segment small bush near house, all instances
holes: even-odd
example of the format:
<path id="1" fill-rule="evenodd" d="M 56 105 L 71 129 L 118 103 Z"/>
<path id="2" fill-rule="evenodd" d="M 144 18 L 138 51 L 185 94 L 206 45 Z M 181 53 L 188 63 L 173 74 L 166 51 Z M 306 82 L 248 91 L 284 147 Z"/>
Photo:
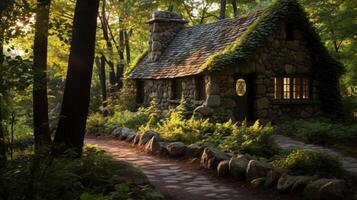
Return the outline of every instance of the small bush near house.
<path id="1" fill-rule="evenodd" d="M 152 102 L 150 106 L 146 108 L 139 108 L 137 112 L 134 112 L 126 110 L 122 110 L 118 107 L 114 109 L 112 114 L 105 116 L 101 113 L 94 113 L 89 116 L 87 122 L 87 130 L 89 133 L 101 135 L 109 135 L 117 127 L 125 127 L 133 129 L 138 130 L 140 126 L 146 125 L 150 128 L 150 124 L 156 124 L 158 120 L 160 114 L 156 108 L 156 103 Z"/>
<path id="2" fill-rule="evenodd" d="M 275 142 L 271 136 L 271 132 L 272 128 L 269 125 L 265 126 L 261 126 L 258 119 L 252 126 L 248 126 L 246 122 L 244 122 L 237 128 L 236 124 L 232 130 L 232 134 L 227 135 L 227 137 L 223 138 L 223 142 L 219 145 L 224 149 L 227 149 L 235 153 L 249 154 L 261 157 L 271 157 L 279 153 L 280 149 Z"/>
<path id="3" fill-rule="evenodd" d="M 287 122 L 276 126 L 274 132 L 291 136 L 297 137 L 309 142 L 312 142 L 324 144 L 332 142 L 336 142 L 336 140 L 344 140 L 348 141 L 357 138 L 357 124 L 352 124 L 335 123 L 327 121 L 317 120 L 313 121 L 297 120 L 295 121 Z"/>
<path id="4" fill-rule="evenodd" d="M 274 166 L 279 169 L 284 170 L 293 175 L 316 175 L 314 174 L 320 175 L 324 177 L 334 176 L 335 177 L 340 177 L 343 173 L 342 165 L 340 161 L 336 158 L 328 154 L 321 152 L 317 151 L 301 150 L 295 150 L 285 156 L 272 162 Z"/>
<path id="5" fill-rule="evenodd" d="M 186 102 L 182 101 L 180 106 L 165 113 L 159 112 L 154 101 L 148 108 L 140 108 L 137 112 L 123 111 L 117 111 L 112 115 L 105 117 L 99 114 L 95 114 L 89 117 L 87 126 L 89 133 L 101 133 L 108 134 L 117 127 L 125 127 L 144 132 L 150 129 L 159 132 L 164 139 L 171 141 L 181 141 L 188 144 L 197 143 L 197 144 L 210 143 L 220 148 L 225 151 L 237 153 L 246 153 L 257 156 L 264 157 L 270 157 L 280 152 L 280 150 L 271 136 L 272 128 L 269 126 L 261 126 L 258 120 L 254 125 L 250 126 L 245 122 L 240 124 L 231 122 L 231 120 L 224 123 L 217 123 L 213 122 L 208 119 L 196 119 L 192 117 L 188 117 L 191 108 Z"/>

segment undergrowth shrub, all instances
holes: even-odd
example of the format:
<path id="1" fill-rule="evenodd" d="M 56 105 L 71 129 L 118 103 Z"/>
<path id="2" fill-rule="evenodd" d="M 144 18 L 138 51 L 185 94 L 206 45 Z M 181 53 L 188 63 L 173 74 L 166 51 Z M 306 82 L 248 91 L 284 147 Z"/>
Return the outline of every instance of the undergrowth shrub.
<path id="1" fill-rule="evenodd" d="M 125 127 L 144 132 L 148 130 L 153 130 L 161 134 L 162 137 L 170 141 L 181 141 L 190 144 L 195 143 L 199 144 L 210 143 L 220 148 L 225 151 L 236 153 L 246 153 L 262 157 L 270 157 L 280 152 L 280 150 L 271 136 L 272 130 L 270 125 L 264 126 L 260 125 L 259 120 L 250 126 L 245 122 L 239 124 L 235 123 L 231 120 L 223 123 L 217 123 L 208 119 L 197 119 L 192 117 L 192 105 L 182 100 L 180 105 L 174 109 L 172 109 L 165 113 L 161 112 L 157 109 L 157 105 L 155 101 L 151 102 L 150 106 L 146 108 L 139 108 L 138 112 L 124 111 L 117 111 L 112 115 L 100 120 L 96 119 L 99 115 L 94 115 L 89 118 L 87 127 L 91 132 L 95 131 L 103 133 L 109 133 L 117 127 Z"/>
<path id="2" fill-rule="evenodd" d="M 274 167 L 279 169 L 288 171 L 291 175 L 319 175 L 324 177 L 328 177 L 332 176 L 336 177 L 340 177 L 343 172 L 342 166 L 341 162 L 337 158 L 325 153 L 319 151 L 303 150 L 295 150 L 283 157 L 272 162 Z"/>
<path id="3" fill-rule="evenodd" d="M 0 199 L 14 200 L 21 199 L 61 200 L 64 199 L 122 199 L 116 197 L 116 194 L 124 194 L 128 195 L 129 199 L 150 199 L 145 197 L 147 191 L 154 191 L 152 187 L 146 182 L 141 186 L 132 183 L 125 178 L 122 174 L 127 173 L 127 170 L 121 174 L 119 173 L 130 168 L 120 167 L 101 151 L 92 146 L 86 146 L 83 155 L 80 159 L 71 158 L 71 153 L 63 157 L 55 158 L 44 156 L 40 156 L 26 155 L 13 160 L 8 161 L 5 168 L 0 169 Z M 130 184 L 129 190 L 123 189 L 120 185 Z M 146 187 L 148 190 L 142 190 L 141 187 Z"/>
<path id="4" fill-rule="evenodd" d="M 303 140 L 308 142 L 322 144 L 322 145 L 336 142 L 336 140 L 341 141 L 351 141 L 357 139 L 357 124 L 352 124 L 334 123 L 327 121 L 314 121 L 296 120 L 294 121 L 288 122 L 277 125 L 274 129 L 274 133 L 282 134 L 299 138 Z"/>
<path id="5" fill-rule="evenodd" d="M 244 121 L 239 127 L 235 124 L 232 128 L 232 134 L 227 135 L 223 140 L 223 141 L 220 145 L 222 148 L 227 149 L 235 153 L 244 153 L 262 157 L 271 157 L 279 153 L 281 149 L 277 145 L 274 140 L 271 136 L 272 134 L 270 125 L 262 126 L 258 119 L 251 127 Z"/>
<path id="6" fill-rule="evenodd" d="M 160 113 L 157 108 L 157 104 L 156 101 L 152 101 L 149 107 L 145 108 L 139 108 L 137 112 L 134 112 L 126 110 L 121 110 L 120 107 L 115 107 L 111 114 L 105 116 L 101 113 L 94 113 L 89 116 L 87 122 L 87 132 L 100 135 L 108 135 L 117 127 L 125 127 L 137 130 L 144 125 L 149 128 L 157 124 L 160 117 Z"/>

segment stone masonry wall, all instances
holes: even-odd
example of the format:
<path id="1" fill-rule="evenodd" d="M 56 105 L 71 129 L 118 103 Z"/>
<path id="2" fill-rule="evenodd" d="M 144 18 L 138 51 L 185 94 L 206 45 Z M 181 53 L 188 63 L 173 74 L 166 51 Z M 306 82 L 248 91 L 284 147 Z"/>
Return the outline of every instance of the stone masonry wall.
<path id="1" fill-rule="evenodd" d="M 211 112 L 219 118 L 228 118 L 234 114 L 236 105 L 235 99 L 236 95 L 234 74 L 249 74 L 254 73 L 255 77 L 254 100 L 254 118 L 260 119 L 264 122 L 271 121 L 276 122 L 284 119 L 301 118 L 308 118 L 318 113 L 319 109 L 319 105 L 316 88 L 317 82 L 310 79 L 312 83 L 311 92 L 312 95 L 311 100 L 305 101 L 302 100 L 293 102 L 283 101 L 278 101 L 274 99 L 274 77 L 283 74 L 289 75 L 300 74 L 309 74 L 311 65 L 311 58 L 308 51 L 306 42 L 301 38 L 298 30 L 294 30 L 295 41 L 285 41 L 285 24 L 281 23 L 274 34 L 268 37 L 265 43 L 264 47 L 258 49 L 254 56 L 246 63 L 237 65 L 237 67 L 221 74 L 210 74 L 208 92 L 209 95 L 205 103 L 211 110 Z"/>
<path id="2" fill-rule="evenodd" d="M 172 99 L 172 91 L 171 89 L 172 79 L 161 79 L 157 80 L 153 79 L 148 79 L 144 81 L 144 105 L 148 105 L 154 98 L 157 101 L 159 108 L 164 110 L 175 107 L 180 103 L 180 99 Z M 195 100 L 198 94 L 197 93 L 195 83 L 195 77 L 186 77 L 184 78 L 177 78 L 176 81 L 182 84 L 182 97 L 187 101 L 192 103 L 197 106 L 203 103 L 203 101 Z"/>

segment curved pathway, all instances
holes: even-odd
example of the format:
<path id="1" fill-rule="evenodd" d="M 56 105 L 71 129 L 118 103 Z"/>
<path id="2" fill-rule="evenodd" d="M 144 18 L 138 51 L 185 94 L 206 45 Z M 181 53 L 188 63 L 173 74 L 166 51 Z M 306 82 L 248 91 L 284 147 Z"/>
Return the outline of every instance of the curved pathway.
<path id="1" fill-rule="evenodd" d="M 282 195 L 273 190 L 255 189 L 251 188 L 243 182 L 240 182 L 225 178 L 218 177 L 213 170 L 208 170 L 202 169 L 199 165 L 191 164 L 189 162 L 160 157 L 146 154 L 127 143 L 120 141 L 108 139 L 86 138 L 85 142 L 89 144 L 95 144 L 112 156 L 114 159 L 123 160 L 131 163 L 142 170 L 146 174 L 150 181 L 167 199 L 178 200 L 207 200 L 211 199 L 224 200 L 283 200 L 283 199 L 290 200 L 298 199 L 299 198 L 289 195 Z"/>
<path id="2" fill-rule="evenodd" d="M 277 143 L 281 148 L 289 150 L 290 149 L 314 150 L 321 151 L 341 159 L 342 167 L 348 172 L 357 177 L 357 158 L 349 157 L 350 156 L 345 156 L 338 152 L 322 146 L 311 144 L 307 144 L 303 142 L 296 140 L 286 136 L 280 135 L 274 135 L 273 137 Z"/>

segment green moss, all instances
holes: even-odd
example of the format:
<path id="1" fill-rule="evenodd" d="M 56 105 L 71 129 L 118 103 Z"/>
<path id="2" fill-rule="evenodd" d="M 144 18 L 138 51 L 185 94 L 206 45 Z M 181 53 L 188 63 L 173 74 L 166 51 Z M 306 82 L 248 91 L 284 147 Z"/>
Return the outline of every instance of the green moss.
<path id="1" fill-rule="evenodd" d="M 148 55 L 148 50 L 146 50 L 148 49 L 144 50 L 142 54 L 137 57 L 128 68 L 125 72 L 124 77 L 125 75 L 125 78 L 129 76 L 131 73 L 136 67 L 145 57 L 146 56 Z"/>
<path id="2" fill-rule="evenodd" d="M 279 0 L 275 2 L 253 23 L 243 35 L 221 52 L 218 52 L 210 56 L 206 62 L 201 66 L 201 72 L 206 71 L 212 72 L 221 71 L 234 66 L 238 63 L 242 63 L 249 60 L 256 50 L 258 48 L 263 46 L 266 39 L 276 28 L 280 20 L 293 23 L 300 29 L 303 36 L 309 45 L 308 48 L 313 61 L 311 76 L 321 84 L 318 84 L 319 98 L 321 101 L 321 107 L 325 114 L 330 117 L 341 117 L 342 113 L 342 104 L 339 89 L 339 78 L 343 71 L 343 65 L 330 56 L 326 48 L 321 42 L 320 38 L 309 21 L 304 10 L 296 0 Z"/>

